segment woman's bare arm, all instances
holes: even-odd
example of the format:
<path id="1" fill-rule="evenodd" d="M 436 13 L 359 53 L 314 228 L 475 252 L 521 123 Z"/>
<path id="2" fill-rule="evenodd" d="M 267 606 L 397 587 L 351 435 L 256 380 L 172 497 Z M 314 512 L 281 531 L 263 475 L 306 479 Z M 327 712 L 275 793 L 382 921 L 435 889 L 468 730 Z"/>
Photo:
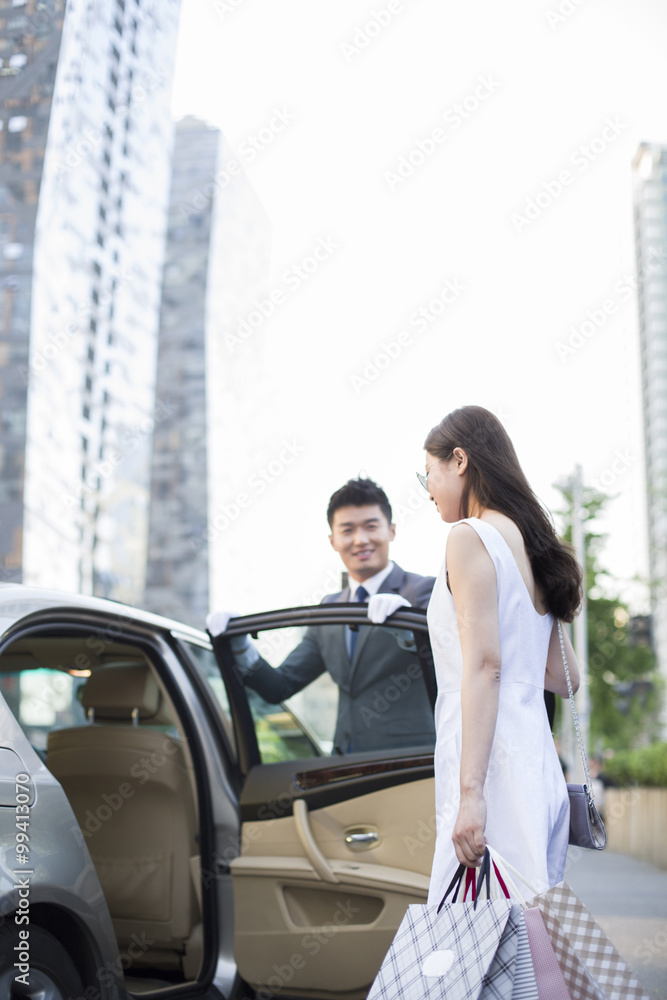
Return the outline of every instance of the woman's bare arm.
<path id="1" fill-rule="evenodd" d="M 568 692 L 557 626 L 557 621 L 554 622 L 549 644 L 544 686 L 546 690 L 567 698 Z M 580 673 L 575 653 L 565 628 L 563 628 L 563 635 L 566 655 L 573 692 L 578 691 L 580 684 Z"/>
<path id="2" fill-rule="evenodd" d="M 485 847 L 486 806 L 483 792 L 497 718 L 501 664 L 496 573 L 492 560 L 476 532 L 468 524 L 454 526 L 450 533 L 447 546 L 447 563 L 450 587 L 456 610 L 463 662 L 461 697 L 462 715 L 462 741 L 460 779 L 461 803 L 452 838 L 459 861 L 469 866 L 478 864 Z"/>

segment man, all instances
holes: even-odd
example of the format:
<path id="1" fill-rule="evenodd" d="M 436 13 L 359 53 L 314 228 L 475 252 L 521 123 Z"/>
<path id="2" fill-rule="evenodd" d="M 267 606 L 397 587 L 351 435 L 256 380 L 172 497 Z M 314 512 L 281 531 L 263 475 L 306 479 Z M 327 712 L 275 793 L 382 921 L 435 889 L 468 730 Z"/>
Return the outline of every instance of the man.
<path id="1" fill-rule="evenodd" d="M 280 703 L 304 688 L 326 670 L 340 688 L 334 744 L 336 752 L 385 749 L 432 744 L 435 739 L 433 715 L 411 632 L 377 626 L 399 607 L 427 607 L 435 579 L 406 572 L 389 560 L 389 546 L 395 535 L 391 506 L 384 491 L 370 479 L 350 480 L 331 496 L 327 512 L 331 545 L 340 556 L 348 574 L 349 584 L 343 591 L 325 596 L 323 602 L 369 601 L 369 617 L 375 624 L 354 629 L 339 624 L 309 627 L 304 638 L 277 669 L 264 662 L 246 636 L 231 642 L 244 682 L 270 703 Z M 223 612 L 207 616 L 207 624 L 213 636 L 225 630 L 230 614 Z"/>

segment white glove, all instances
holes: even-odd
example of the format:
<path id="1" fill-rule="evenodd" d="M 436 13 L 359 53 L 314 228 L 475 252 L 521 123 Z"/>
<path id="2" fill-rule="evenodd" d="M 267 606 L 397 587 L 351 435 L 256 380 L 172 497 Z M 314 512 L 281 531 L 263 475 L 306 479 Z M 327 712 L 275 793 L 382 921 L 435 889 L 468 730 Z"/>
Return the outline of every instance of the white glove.
<path id="1" fill-rule="evenodd" d="M 371 596 L 368 603 L 368 618 L 375 624 L 381 624 L 393 613 L 398 609 L 402 607 L 411 607 L 411 603 L 399 594 L 378 593 Z"/>
<path id="2" fill-rule="evenodd" d="M 237 665 L 243 670 L 249 670 L 257 661 L 260 656 L 247 635 L 233 636 L 230 640 L 230 646 L 234 654 Z M 230 620 L 239 616 L 237 613 L 225 610 L 208 613 L 206 620 L 206 626 L 211 635 L 215 637 L 225 632 Z"/>
<path id="3" fill-rule="evenodd" d="M 206 626 L 211 635 L 215 637 L 219 635 L 225 631 L 230 620 L 235 617 L 239 617 L 237 613 L 225 610 L 210 612 L 206 617 Z"/>

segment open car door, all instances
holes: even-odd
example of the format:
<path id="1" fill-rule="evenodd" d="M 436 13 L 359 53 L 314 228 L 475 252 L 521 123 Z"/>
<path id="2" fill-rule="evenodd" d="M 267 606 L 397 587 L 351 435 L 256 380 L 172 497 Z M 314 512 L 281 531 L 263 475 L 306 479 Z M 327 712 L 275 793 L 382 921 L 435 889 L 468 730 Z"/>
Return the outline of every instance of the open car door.
<path id="1" fill-rule="evenodd" d="M 425 902 L 435 842 L 432 711 L 435 690 L 425 611 L 413 608 L 397 611 L 384 626 L 372 626 L 360 604 L 328 604 L 232 619 L 226 631 L 212 641 L 229 696 L 235 726 L 243 784 L 241 799 L 242 836 L 239 856 L 231 861 L 235 918 L 235 956 L 241 976 L 254 987 L 278 995 L 361 1000 L 367 992 L 409 903 Z M 387 677 L 377 673 L 363 694 L 370 749 L 362 749 L 364 730 L 350 753 L 336 743 L 339 689 L 326 672 L 286 706 L 267 705 L 251 687 L 254 679 L 237 664 L 230 640 L 248 634 L 265 662 L 275 667 L 296 657 L 304 642 L 322 646 L 322 636 L 342 642 L 346 626 L 357 626 L 364 656 L 359 655 L 357 689 L 361 689 L 384 656 L 398 655 Z M 399 731 L 406 718 L 418 709 L 422 698 L 428 722 L 416 736 Z M 355 700 L 354 683 L 344 696 Z M 390 714 L 398 726 L 385 725 Z M 304 724 L 295 726 L 294 713 Z"/>

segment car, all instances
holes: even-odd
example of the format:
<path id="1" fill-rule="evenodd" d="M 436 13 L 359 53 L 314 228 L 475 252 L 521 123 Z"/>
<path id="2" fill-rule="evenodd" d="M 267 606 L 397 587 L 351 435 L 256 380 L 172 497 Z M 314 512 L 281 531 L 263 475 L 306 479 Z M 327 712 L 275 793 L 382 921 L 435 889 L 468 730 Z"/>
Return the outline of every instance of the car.
<path id="1" fill-rule="evenodd" d="M 336 692 L 326 674 L 288 705 L 270 706 L 245 685 L 230 644 L 235 636 L 250 634 L 265 659 L 277 665 L 307 630 L 341 624 L 374 629 L 360 604 L 328 604 L 236 617 L 218 637 L 162 617 L 102 599 L 2 583 L 0 597 L 0 997 L 57 1000 L 119 1000 L 138 995 L 233 999 L 274 996 L 359 1000 L 365 996 L 408 905 L 426 900 L 435 836 L 432 737 L 422 745 L 345 753 L 331 744 Z M 377 692 L 377 712 L 411 683 L 424 683 L 433 701 L 434 689 L 425 611 L 408 607 L 391 616 L 391 635 L 413 632 L 415 649 L 408 672 Z"/>

